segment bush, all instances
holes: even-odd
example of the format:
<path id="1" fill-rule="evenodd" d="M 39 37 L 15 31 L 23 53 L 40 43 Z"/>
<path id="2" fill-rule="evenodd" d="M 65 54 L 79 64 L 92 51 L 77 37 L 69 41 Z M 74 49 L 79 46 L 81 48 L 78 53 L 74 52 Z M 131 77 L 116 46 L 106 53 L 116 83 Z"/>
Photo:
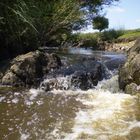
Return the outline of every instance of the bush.
<path id="1" fill-rule="evenodd" d="M 124 30 L 119 29 L 121 30 L 109 29 L 111 30 L 107 30 L 101 33 L 100 35 L 100 39 L 103 41 L 111 41 L 118 38 L 119 37 L 124 34 Z"/>

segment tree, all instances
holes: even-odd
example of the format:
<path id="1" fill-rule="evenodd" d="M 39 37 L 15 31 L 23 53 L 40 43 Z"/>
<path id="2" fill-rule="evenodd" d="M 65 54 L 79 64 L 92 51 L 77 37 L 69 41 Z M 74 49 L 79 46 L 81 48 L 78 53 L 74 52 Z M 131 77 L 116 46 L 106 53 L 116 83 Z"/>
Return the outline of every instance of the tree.
<path id="1" fill-rule="evenodd" d="M 46 41 L 56 41 L 61 42 L 61 38 L 63 41 L 63 34 L 66 34 L 68 37 L 72 32 L 73 30 L 77 30 L 82 28 L 87 25 L 91 22 L 93 18 L 100 14 L 100 11 L 102 11 L 104 6 L 108 6 L 117 1 L 119 0 L 37 0 L 1 0 L 0 3 L 0 42 L 1 46 L 3 46 L 8 47 L 11 51 L 12 47 L 14 52 L 15 51 L 19 48 L 24 51 L 29 51 L 32 47 L 33 49 L 39 47 L 44 44 L 45 44 Z"/>
<path id="2" fill-rule="evenodd" d="M 96 29 L 100 31 L 100 32 L 105 29 L 108 28 L 109 23 L 108 19 L 102 16 L 98 16 L 94 18 L 92 23 L 93 25 L 93 29 Z"/>

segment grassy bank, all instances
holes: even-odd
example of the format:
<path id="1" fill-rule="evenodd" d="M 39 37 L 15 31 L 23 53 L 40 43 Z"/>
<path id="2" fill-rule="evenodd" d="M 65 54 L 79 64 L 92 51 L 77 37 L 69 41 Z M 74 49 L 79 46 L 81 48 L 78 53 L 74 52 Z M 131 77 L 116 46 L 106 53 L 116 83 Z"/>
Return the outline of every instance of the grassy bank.
<path id="1" fill-rule="evenodd" d="M 73 35 L 73 41 L 76 42 L 81 42 L 80 45 L 84 47 L 92 47 L 96 49 L 97 49 L 100 43 L 103 42 L 125 42 L 123 43 L 127 42 L 137 39 L 139 36 L 140 38 L 140 29 L 128 30 L 124 30 L 120 29 L 118 30 L 112 29 L 108 29 L 110 30 L 107 30 L 103 32 L 85 33 L 87 34 L 82 33 L 76 34 Z"/>
<path id="2" fill-rule="evenodd" d="M 119 37 L 119 39 L 126 39 L 135 38 L 133 39 L 140 37 L 140 29 L 137 29 L 133 30 L 124 30 L 124 34 Z"/>

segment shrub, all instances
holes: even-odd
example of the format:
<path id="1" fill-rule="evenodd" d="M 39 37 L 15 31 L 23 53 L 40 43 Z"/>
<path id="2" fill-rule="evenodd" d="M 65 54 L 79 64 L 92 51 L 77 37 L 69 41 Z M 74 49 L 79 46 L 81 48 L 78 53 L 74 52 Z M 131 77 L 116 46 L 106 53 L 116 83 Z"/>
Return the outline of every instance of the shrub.
<path id="1" fill-rule="evenodd" d="M 111 41 L 118 38 L 119 37 L 124 34 L 124 30 L 119 29 L 121 30 L 109 29 L 111 30 L 107 30 L 101 33 L 100 35 L 100 39 L 104 41 Z"/>

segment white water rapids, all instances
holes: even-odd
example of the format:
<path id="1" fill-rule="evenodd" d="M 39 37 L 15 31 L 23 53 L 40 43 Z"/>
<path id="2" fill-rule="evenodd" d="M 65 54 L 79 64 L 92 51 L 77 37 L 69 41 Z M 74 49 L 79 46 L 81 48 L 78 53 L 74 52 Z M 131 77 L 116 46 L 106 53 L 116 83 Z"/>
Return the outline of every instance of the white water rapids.
<path id="1" fill-rule="evenodd" d="M 137 107 L 137 98 L 134 96 L 128 95 L 119 90 L 118 83 L 118 76 L 115 76 L 111 78 L 111 79 L 100 82 L 95 89 L 91 89 L 87 91 L 68 91 L 64 94 L 76 94 L 80 95 L 76 100 L 80 101 L 82 104 L 86 106 L 86 109 L 80 109 L 77 113 L 76 111 L 76 116 L 73 121 L 74 121 L 74 124 L 72 128 L 72 132 L 68 134 L 67 135 L 66 133 L 64 138 L 61 139 L 65 140 L 121 140 L 126 139 L 124 140 L 130 139 L 135 140 L 140 139 L 140 134 L 137 132 L 140 132 L 140 121 L 137 120 L 136 111 L 139 111 Z M 52 91 L 56 94 L 62 94 L 62 91 Z M 53 132 L 57 132 L 57 128 L 53 131 Z M 58 135 L 58 139 L 60 139 Z"/>
<path id="2" fill-rule="evenodd" d="M 69 90 L 62 90 L 54 89 L 48 92 L 46 92 L 41 89 L 32 89 L 25 91 L 12 92 L 0 93 L 0 140 L 140 140 L 140 99 L 138 96 L 134 96 L 126 94 L 119 90 L 118 83 L 118 76 L 116 75 L 111 78 L 107 80 L 100 81 L 96 87 L 88 90 L 73 89 Z M 57 79 L 58 83 L 66 89 L 71 86 L 69 82 L 69 77 L 62 77 Z M 48 81 L 49 79 L 43 80 Z"/>
<path id="3" fill-rule="evenodd" d="M 5 107 L 6 113 L 2 112 L 5 116 L 1 117 L 1 128 L 4 129 L 0 132 L 2 140 L 14 140 L 18 139 L 23 140 L 83 140 L 140 140 L 140 115 L 139 110 L 140 104 L 138 98 L 135 96 L 128 95 L 119 90 L 118 85 L 118 76 L 114 76 L 110 79 L 101 81 L 95 88 L 86 91 L 78 90 L 69 90 L 65 91 L 61 90 L 54 90 L 48 93 L 43 93 L 45 92 L 39 90 L 31 89 L 28 94 L 14 93 L 14 96 L 11 95 L 7 97 L 3 96 L 0 97 L 0 103 L 7 104 Z M 1 134 L 4 133 L 4 135 Z"/>

